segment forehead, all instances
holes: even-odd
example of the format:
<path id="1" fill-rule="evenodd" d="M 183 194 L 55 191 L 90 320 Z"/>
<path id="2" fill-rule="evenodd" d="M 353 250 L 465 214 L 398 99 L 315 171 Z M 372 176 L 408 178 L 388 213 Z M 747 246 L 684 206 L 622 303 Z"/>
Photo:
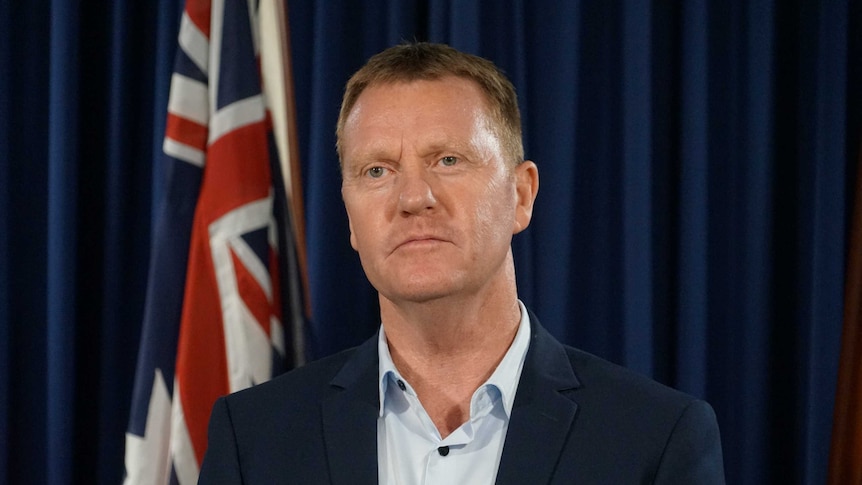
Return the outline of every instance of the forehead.
<path id="1" fill-rule="evenodd" d="M 394 90 L 412 91 L 425 93 L 432 92 L 437 94 L 440 99 L 442 94 L 448 93 L 456 96 L 466 96 L 485 105 L 486 96 L 479 83 L 472 79 L 455 75 L 447 74 L 431 79 L 396 80 L 371 82 L 364 88 L 357 98 L 354 107 L 365 99 L 365 103 L 376 94 L 383 94 L 390 93 Z"/>
<path id="2" fill-rule="evenodd" d="M 485 125 L 488 120 L 488 105 L 484 93 L 474 81 L 454 76 L 446 76 L 435 80 L 421 80 L 370 85 L 361 93 L 346 119 L 344 126 L 344 141 L 346 145 L 367 142 L 379 136 L 397 133 L 413 136 L 443 132 L 468 134 L 462 130 L 470 128 L 476 129 L 479 124 Z"/>

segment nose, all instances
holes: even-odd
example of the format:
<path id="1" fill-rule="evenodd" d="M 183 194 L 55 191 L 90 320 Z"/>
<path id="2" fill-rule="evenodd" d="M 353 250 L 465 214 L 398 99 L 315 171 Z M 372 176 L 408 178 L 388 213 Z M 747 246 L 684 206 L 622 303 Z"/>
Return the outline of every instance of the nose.
<path id="1" fill-rule="evenodd" d="M 399 189 L 398 208 L 402 213 L 413 214 L 417 214 L 433 208 L 437 203 L 432 185 L 431 175 L 426 172 L 423 168 L 411 168 L 403 171 L 399 174 Z"/>

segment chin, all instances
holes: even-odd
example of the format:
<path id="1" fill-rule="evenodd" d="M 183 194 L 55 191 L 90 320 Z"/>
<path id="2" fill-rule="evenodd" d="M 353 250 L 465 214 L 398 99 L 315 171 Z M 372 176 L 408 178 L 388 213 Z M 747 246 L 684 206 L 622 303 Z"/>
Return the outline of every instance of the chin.
<path id="1" fill-rule="evenodd" d="M 391 292 L 387 292 L 388 294 L 381 293 L 384 297 L 393 302 L 425 303 L 430 302 L 444 298 L 452 294 L 452 292 L 440 289 L 422 288 L 404 290 L 404 288 L 399 288 L 398 291 Z"/>
<path id="2" fill-rule="evenodd" d="M 469 287 L 470 279 L 467 271 L 457 268 L 452 265 L 401 264 L 396 271 L 391 271 L 395 267 L 389 267 L 390 271 L 377 273 L 375 278 L 371 282 L 381 295 L 392 302 L 413 302 L 417 303 L 428 302 L 454 295 L 464 291 Z"/>
<path id="3" fill-rule="evenodd" d="M 432 282 L 426 281 L 409 281 L 399 285 L 389 285 L 389 288 L 383 291 L 379 290 L 381 295 L 393 302 L 425 303 L 441 299 L 459 292 L 459 286 L 450 282 L 445 284 L 439 281 Z"/>

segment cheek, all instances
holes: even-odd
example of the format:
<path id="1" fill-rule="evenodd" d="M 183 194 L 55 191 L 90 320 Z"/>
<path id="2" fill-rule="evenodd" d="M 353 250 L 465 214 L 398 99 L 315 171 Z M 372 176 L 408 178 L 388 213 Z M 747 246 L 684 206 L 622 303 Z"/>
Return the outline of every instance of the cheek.
<path id="1" fill-rule="evenodd" d="M 357 204 L 355 200 L 348 196 L 344 196 L 344 202 L 348 220 L 349 238 L 351 246 L 354 250 L 359 250 L 362 237 L 361 232 L 366 223 L 363 218 L 364 211 Z"/>
<path id="2" fill-rule="evenodd" d="M 475 222 L 475 234 L 479 242 L 485 244 L 500 240 L 508 240 L 512 233 L 512 223 L 514 216 L 514 198 L 511 191 L 505 181 L 498 181 L 489 185 L 480 200 L 476 205 Z"/>
<path id="3" fill-rule="evenodd" d="M 368 256 L 382 245 L 386 227 L 386 223 L 384 219 L 384 213 L 379 202 L 371 203 L 366 200 L 361 200 L 359 204 L 354 201 L 346 201 L 347 212 L 349 224 L 349 238 L 351 247 L 362 255 Z"/>
<path id="4" fill-rule="evenodd" d="M 352 248 L 357 251 L 358 251 L 359 247 L 358 249 L 357 239 L 355 231 L 354 231 L 351 226 L 349 240 Z"/>
<path id="5" fill-rule="evenodd" d="M 366 217 L 359 215 L 352 215 L 350 218 L 350 242 L 353 249 L 359 251 L 365 244 L 369 230 L 369 222 Z"/>

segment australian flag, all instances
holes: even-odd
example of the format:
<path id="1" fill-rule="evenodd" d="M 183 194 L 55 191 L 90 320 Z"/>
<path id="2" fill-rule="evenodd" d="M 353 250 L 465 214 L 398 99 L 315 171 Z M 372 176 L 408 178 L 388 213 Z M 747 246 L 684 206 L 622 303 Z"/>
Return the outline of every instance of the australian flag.
<path id="1" fill-rule="evenodd" d="M 298 292 L 284 290 L 280 276 L 287 275 L 290 285 L 297 284 L 295 265 L 285 271 L 285 260 L 294 260 L 292 233 L 287 223 L 284 188 L 266 100 L 261 89 L 259 3 L 247 0 L 188 0 L 181 21 L 178 51 L 172 78 L 164 149 L 169 175 L 167 194 L 157 220 L 144 320 L 125 454 L 126 484 L 195 484 L 206 447 L 208 417 L 215 398 L 269 379 L 296 360 L 294 336 L 297 316 L 296 301 L 286 301 Z"/>

